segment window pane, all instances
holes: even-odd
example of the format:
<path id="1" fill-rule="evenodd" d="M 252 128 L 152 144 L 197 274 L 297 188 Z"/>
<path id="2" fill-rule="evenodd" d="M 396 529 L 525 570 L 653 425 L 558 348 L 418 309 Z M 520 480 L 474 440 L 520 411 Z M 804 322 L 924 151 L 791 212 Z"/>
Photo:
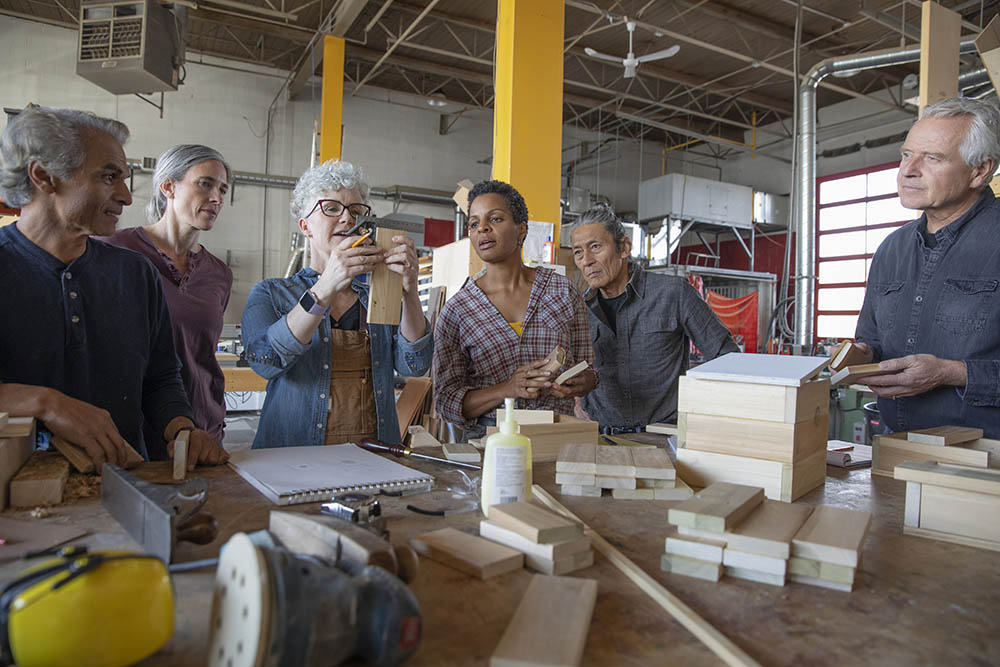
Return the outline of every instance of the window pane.
<path id="1" fill-rule="evenodd" d="M 865 247 L 865 231 L 850 232 L 824 235 L 819 237 L 819 256 L 824 258 L 829 257 L 864 254 L 866 252 Z"/>
<path id="2" fill-rule="evenodd" d="M 866 269 L 867 261 L 863 259 L 856 260 L 845 260 L 819 263 L 819 283 L 822 284 L 856 282 L 865 282 L 866 278 Z"/>
<path id="3" fill-rule="evenodd" d="M 862 198 L 866 196 L 867 184 L 867 174 L 862 174 L 835 180 L 825 181 L 820 184 L 819 203 L 824 204 Z"/>
<path id="4" fill-rule="evenodd" d="M 866 253 L 874 253 L 884 240 L 889 235 L 899 228 L 894 227 L 871 230 L 866 231 Z"/>
<path id="5" fill-rule="evenodd" d="M 878 171 L 867 174 L 867 196 L 870 197 L 897 192 L 896 178 L 899 167 Z"/>
<path id="6" fill-rule="evenodd" d="M 895 222 L 907 222 L 919 217 L 919 213 L 913 210 L 905 208 L 901 205 L 898 197 L 893 198 L 867 202 L 867 225 L 874 225 Z"/>
<path id="7" fill-rule="evenodd" d="M 859 203 L 819 209 L 819 227 L 820 231 L 825 231 L 850 227 L 859 227 L 865 225 L 865 202 L 859 202 Z"/>
<path id="8" fill-rule="evenodd" d="M 817 336 L 821 338 L 854 338 L 855 334 L 857 319 L 857 315 L 819 315 L 817 318 Z"/>
<path id="9" fill-rule="evenodd" d="M 860 311 L 863 301 L 866 288 L 860 287 L 855 288 L 822 288 L 818 290 L 818 302 L 817 309 L 821 311 L 846 310 L 855 310 Z"/>

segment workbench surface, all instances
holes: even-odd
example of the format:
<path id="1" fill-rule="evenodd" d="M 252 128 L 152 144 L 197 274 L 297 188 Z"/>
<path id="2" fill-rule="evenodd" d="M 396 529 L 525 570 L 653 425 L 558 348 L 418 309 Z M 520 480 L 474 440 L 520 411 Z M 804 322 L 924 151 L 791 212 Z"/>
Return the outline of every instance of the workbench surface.
<path id="1" fill-rule="evenodd" d="M 826 485 L 798 501 L 873 511 L 873 520 L 852 594 L 792 583 L 779 587 L 725 578 L 716 584 L 660 571 L 669 502 L 554 496 L 756 660 L 765 665 L 998 664 L 1000 653 L 1000 553 L 901 534 L 905 483 L 872 475 L 869 470 L 828 469 Z M 422 557 L 419 578 L 411 585 L 422 606 L 425 633 L 412 665 L 486 664 L 533 574 L 526 569 L 481 581 Z M 598 553 L 593 566 L 570 575 L 597 579 L 600 588 L 583 659 L 583 665 L 719 664 L 714 655 Z M 195 474 L 210 480 L 207 508 L 220 522 L 220 537 L 209 546 L 180 545 L 175 561 L 215 557 L 219 546 L 235 532 L 266 528 L 268 512 L 276 507 L 226 466 L 198 469 Z M 176 575 L 176 635 L 144 665 L 192 665 L 205 663 L 213 570 Z M 445 525 L 474 532 L 482 515 L 477 511 L 443 517 L 422 516 L 404 509 L 408 502 L 426 508 L 459 507 L 468 501 L 454 498 L 444 487 L 460 483 L 456 469 L 434 464 L 411 464 L 436 476 L 435 492 L 381 500 L 394 544 Z M 94 548 L 138 547 L 93 498 L 54 508 L 44 521 L 80 525 L 93 533 L 78 541 Z M 140 477 L 159 482 L 170 481 L 169 463 L 148 463 L 135 470 Z M 554 492 L 554 463 L 535 465 L 535 482 Z M 23 568 L 23 562 L 0 565 L 0 579 L 7 581 Z M 281 508 L 307 512 L 318 512 L 318 503 Z M 23 519 L 26 513 L 6 511 L 3 515 Z"/>

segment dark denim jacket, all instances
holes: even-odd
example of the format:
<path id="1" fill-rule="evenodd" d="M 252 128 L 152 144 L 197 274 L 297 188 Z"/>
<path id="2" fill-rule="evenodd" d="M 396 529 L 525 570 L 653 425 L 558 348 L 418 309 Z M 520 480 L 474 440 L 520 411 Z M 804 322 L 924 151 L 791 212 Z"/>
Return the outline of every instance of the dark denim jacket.
<path id="1" fill-rule="evenodd" d="M 881 244 L 873 259 L 863 306 L 857 325 L 856 339 L 873 347 L 875 361 L 925 352 L 944 359 L 964 361 L 967 371 L 966 387 L 940 387 L 913 397 L 877 400 L 883 421 L 895 432 L 944 425 L 963 425 L 984 428 L 986 438 L 1000 438 L 1000 274 L 1000 203 L 988 188 L 967 214 L 936 232 L 936 246 L 928 249 L 920 230 L 926 228 L 926 216 L 900 227 Z"/>
<path id="2" fill-rule="evenodd" d="M 303 268 L 292 279 L 274 278 L 261 281 L 251 290 L 242 318 L 242 334 L 248 361 L 255 372 L 268 380 L 267 392 L 253 448 L 264 448 L 324 444 L 328 405 L 331 349 L 329 318 L 324 318 L 308 344 L 303 345 L 293 336 L 284 317 L 297 303 L 303 292 L 317 281 L 318 275 L 312 268 Z M 400 334 L 397 326 L 368 325 L 372 355 L 372 368 L 378 426 L 378 439 L 395 445 L 401 442 L 393 386 L 393 368 L 405 376 L 423 375 L 431 365 L 433 341 L 429 326 L 424 336 L 412 343 Z M 356 278 L 351 285 L 363 303 L 367 303 L 369 286 Z"/>

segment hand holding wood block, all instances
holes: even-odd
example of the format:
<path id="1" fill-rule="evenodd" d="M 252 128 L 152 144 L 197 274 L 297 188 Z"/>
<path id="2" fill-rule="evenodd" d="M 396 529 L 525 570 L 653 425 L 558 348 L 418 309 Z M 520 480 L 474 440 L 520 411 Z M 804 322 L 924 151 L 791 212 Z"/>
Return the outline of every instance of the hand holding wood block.
<path id="1" fill-rule="evenodd" d="M 371 280 L 367 310 L 367 320 L 369 324 L 376 324 L 399 325 L 401 316 L 402 290 L 402 276 L 388 268 L 385 263 L 378 263 L 371 274 Z M 403 231 L 380 227 L 376 230 L 375 245 L 387 253 L 396 245 L 391 238 L 395 235 L 406 235 Z"/>

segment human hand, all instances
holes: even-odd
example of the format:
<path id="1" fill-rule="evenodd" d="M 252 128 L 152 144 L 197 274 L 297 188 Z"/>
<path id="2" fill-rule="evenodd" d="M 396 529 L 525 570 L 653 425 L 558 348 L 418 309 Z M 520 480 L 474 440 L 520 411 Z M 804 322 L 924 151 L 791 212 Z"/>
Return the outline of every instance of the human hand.
<path id="1" fill-rule="evenodd" d="M 929 354 L 917 354 L 882 361 L 879 366 L 886 374 L 867 377 L 864 381 L 877 396 L 885 398 L 899 398 L 920 394 L 942 385 L 966 386 L 966 369 L 962 361 L 945 360 Z"/>
<path id="2" fill-rule="evenodd" d="M 591 392 L 597 386 L 597 379 L 596 374 L 593 369 L 588 368 L 575 376 L 567 380 L 561 385 L 553 383 L 549 390 L 550 394 L 558 398 L 574 398 L 581 397 Z"/>
<path id="3" fill-rule="evenodd" d="M 552 386 L 551 378 L 552 372 L 540 369 L 547 363 L 547 359 L 541 359 L 517 368 L 512 376 L 504 385 L 504 397 L 537 398 L 539 390 L 546 389 Z"/>
<path id="4" fill-rule="evenodd" d="M 71 397 L 56 390 L 46 389 L 41 420 L 54 435 L 83 448 L 99 472 L 104 462 L 125 466 L 127 459 L 126 442 L 119 432 L 108 411 Z"/>
<path id="5" fill-rule="evenodd" d="M 872 363 L 873 350 L 867 343 L 857 342 L 852 345 L 863 356 L 862 360 L 855 363 L 862 364 Z"/>
<path id="6" fill-rule="evenodd" d="M 368 243 L 364 243 L 356 247 L 350 247 L 358 241 L 358 237 L 354 236 L 345 237 L 332 249 L 322 273 L 312 289 L 318 300 L 324 305 L 329 305 L 334 294 L 346 288 L 357 275 L 369 272 L 380 262 L 384 261 L 385 253 L 375 245 Z"/>
<path id="7" fill-rule="evenodd" d="M 224 463 L 229 459 L 229 455 L 217 440 L 213 438 L 202 429 L 196 429 L 189 432 L 186 467 L 188 471 L 192 471 L 198 463 L 203 463 L 209 465 L 219 465 Z M 174 451 L 174 440 L 170 440 L 167 447 L 169 456 L 173 459 Z"/>
<path id="8" fill-rule="evenodd" d="M 419 264 L 414 242 L 407 234 L 393 236 L 392 241 L 397 244 L 387 253 L 385 260 L 388 269 L 400 274 L 402 278 L 403 294 L 416 293 L 418 282 L 418 272 Z"/>

